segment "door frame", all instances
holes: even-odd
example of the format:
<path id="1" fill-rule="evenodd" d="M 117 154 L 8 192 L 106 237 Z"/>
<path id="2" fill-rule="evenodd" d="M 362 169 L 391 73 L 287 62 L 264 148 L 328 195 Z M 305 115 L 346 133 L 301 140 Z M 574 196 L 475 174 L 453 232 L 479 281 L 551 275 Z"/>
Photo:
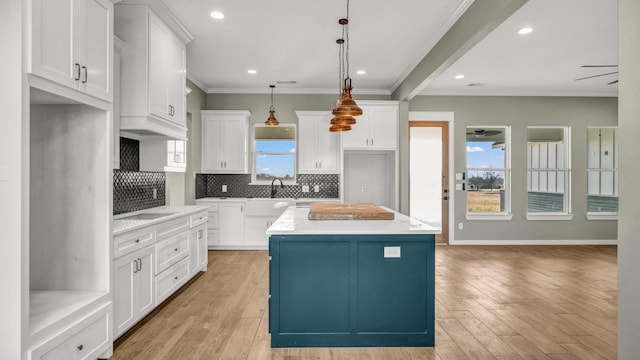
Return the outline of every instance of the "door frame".
<path id="1" fill-rule="evenodd" d="M 411 111 L 409 112 L 408 121 L 441 122 L 448 122 L 448 171 L 447 175 L 448 179 L 449 198 L 448 211 L 448 245 L 455 245 L 454 231 L 455 189 L 454 158 L 454 112 Z M 407 134 L 407 143 L 409 143 L 410 131 Z M 407 174 L 410 174 L 410 169 L 407 169 Z M 407 200 L 410 201 L 410 192 Z"/>

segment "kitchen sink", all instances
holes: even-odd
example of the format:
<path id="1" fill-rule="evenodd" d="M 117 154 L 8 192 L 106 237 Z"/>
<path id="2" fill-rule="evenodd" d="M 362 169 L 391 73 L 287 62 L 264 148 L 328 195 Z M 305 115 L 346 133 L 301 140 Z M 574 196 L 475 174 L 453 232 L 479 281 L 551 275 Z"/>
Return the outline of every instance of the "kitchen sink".
<path id="1" fill-rule="evenodd" d="M 138 213 L 140 214 L 136 214 L 116 219 L 117 220 L 153 220 L 170 215 L 174 214 L 172 213 Z"/>
<path id="2" fill-rule="evenodd" d="M 246 215 L 251 216 L 279 216 L 290 205 L 294 203 L 294 199 L 280 198 L 255 198 L 251 199 L 248 199 L 246 203 Z"/>

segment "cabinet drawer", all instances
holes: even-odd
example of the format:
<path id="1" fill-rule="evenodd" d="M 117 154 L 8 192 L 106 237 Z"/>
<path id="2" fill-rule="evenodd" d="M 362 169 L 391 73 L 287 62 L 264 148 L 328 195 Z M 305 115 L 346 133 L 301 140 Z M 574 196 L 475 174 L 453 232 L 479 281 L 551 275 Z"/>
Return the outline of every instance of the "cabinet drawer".
<path id="1" fill-rule="evenodd" d="M 219 226 L 219 214 L 216 212 L 209 212 L 208 215 L 208 228 L 211 229 L 217 229 Z"/>
<path id="2" fill-rule="evenodd" d="M 155 277 L 156 287 L 156 304 L 159 304 L 168 297 L 187 281 L 189 273 L 189 258 L 187 257 Z"/>
<path id="3" fill-rule="evenodd" d="M 189 232 L 184 232 L 168 240 L 156 244 L 156 262 L 155 273 L 157 274 L 168 268 L 189 254 Z"/>
<path id="4" fill-rule="evenodd" d="M 190 225 L 192 228 L 204 223 L 207 222 L 208 218 L 208 212 L 204 211 L 206 212 L 201 212 L 190 216 Z"/>
<path id="5" fill-rule="evenodd" d="M 108 312 L 109 306 L 106 306 L 101 309 L 60 334 L 40 345 L 29 353 L 29 360 L 75 360 L 94 359 L 104 352 L 109 341 L 109 329 Z"/>
<path id="6" fill-rule="evenodd" d="M 160 223 L 156 225 L 156 236 L 158 242 L 167 239 L 176 234 L 182 232 L 187 232 L 190 227 L 190 216 L 185 216 L 176 219 Z"/>
<path id="7" fill-rule="evenodd" d="M 114 237 L 114 258 L 127 254 L 147 246 L 155 242 L 155 228 L 152 226 L 121 234 Z"/>

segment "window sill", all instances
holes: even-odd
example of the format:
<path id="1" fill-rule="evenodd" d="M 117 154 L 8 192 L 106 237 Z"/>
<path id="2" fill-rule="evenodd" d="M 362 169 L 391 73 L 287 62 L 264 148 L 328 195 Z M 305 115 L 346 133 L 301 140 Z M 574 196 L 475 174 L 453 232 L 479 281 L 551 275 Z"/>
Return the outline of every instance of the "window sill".
<path id="1" fill-rule="evenodd" d="M 573 214 L 567 213 L 527 213 L 526 218 L 528 219 L 526 220 L 541 221 L 545 220 L 560 221 L 567 221 L 573 219 Z"/>
<path id="2" fill-rule="evenodd" d="M 618 216 L 617 212 L 588 212 L 586 215 L 587 220 L 618 220 Z"/>
<path id="3" fill-rule="evenodd" d="M 505 221 L 512 220 L 513 216 L 513 214 L 503 213 L 466 213 L 466 219 L 469 220 L 477 220 L 500 221 Z"/>
<path id="4" fill-rule="evenodd" d="M 165 172 L 184 173 L 186 172 L 186 167 L 167 166 L 165 166 L 164 169 Z"/>

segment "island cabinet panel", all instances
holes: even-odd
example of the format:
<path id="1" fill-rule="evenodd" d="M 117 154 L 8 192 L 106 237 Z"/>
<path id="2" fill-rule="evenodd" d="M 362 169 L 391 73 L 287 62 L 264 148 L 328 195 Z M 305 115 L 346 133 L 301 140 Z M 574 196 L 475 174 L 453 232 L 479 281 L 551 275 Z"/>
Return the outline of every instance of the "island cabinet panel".
<path id="1" fill-rule="evenodd" d="M 397 346 L 414 347 L 434 346 L 434 328 L 435 234 L 385 234 L 271 235 L 269 249 L 271 258 L 270 267 L 270 277 L 269 328 L 273 347 Z"/>

